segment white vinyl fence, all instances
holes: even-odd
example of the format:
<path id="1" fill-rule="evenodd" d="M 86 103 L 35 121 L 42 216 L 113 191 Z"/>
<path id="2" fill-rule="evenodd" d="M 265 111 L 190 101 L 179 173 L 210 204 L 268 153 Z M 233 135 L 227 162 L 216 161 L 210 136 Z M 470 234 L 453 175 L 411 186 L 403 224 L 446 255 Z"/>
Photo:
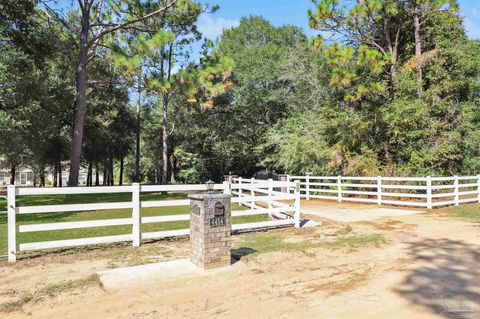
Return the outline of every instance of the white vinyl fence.
<path id="1" fill-rule="evenodd" d="M 270 215 L 278 219 L 285 219 L 294 223 L 295 227 L 299 227 L 300 219 L 300 196 L 299 187 L 300 183 L 294 182 L 278 182 L 271 179 L 267 180 L 244 179 L 240 178 L 236 178 L 230 179 L 231 193 L 234 197 L 233 201 L 248 207 L 254 211 L 264 211 Z M 293 213 L 293 221 L 291 216 L 285 213 Z M 284 201 L 293 201 L 293 203 L 287 203 Z M 293 194 L 290 193 L 289 189 L 293 190 Z M 263 207 L 258 206 L 260 201 Z"/>
<path id="2" fill-rule="evenodd" d="M 191 200 L 169 200 L 143 201 L 139 198 L 141 193 L 152 192 L 179 192 L 186 193 L 191 192 L 206 191 L 206 184 L 186 185 L 141 185 L 136 183 L 129 186 L 78 187 L 66 188 L 17 188 L 13 185 L 7 186 L 8 242 L 8 261 L 15 261 L 17 252 L 24 251 L 127 241 L 132 241 L 133 246 L 138 247 L 143 239 L 151 239 L 185 235 L 189 235 L 189 229 L 185 229 L 150 232 L 141 232 L 141 224 L 190 220 L 190 214 L 176 215 L 166 215 L 141 217 L 140 208 L 156 207 L 189 206 Z M 300 192 L 296 191 L 288 193 L 273 191 L 274 188 L 295 189 L 295 182 L 262 181 L 248 185 L 226 182 L 214 185 L 214 189 L 232 195 L 232 203 L 248 206 L 251 210 L 242 210 L 232 211 L 232 217 L 265 214 L 275 217 L 268 221 L 232 225 L 232 230 L 237 231 L 294 225 L 298 227 L 300 222 Z M 43 242 L 17 243 L 17 233 L 73 229 L 111 226 L 132 225 L 131 233 L 120 235 L 50 241 Z M 132 193 L 131 201 L 121 202 L 27 206 L 16 206 L 16 196 L 77 194 L 93 194 L 95 193 Z M 110 209 L 132 209 L 131 217 L 127 218 L 64 222 L 17 225 L 16 215 L 64 212 L 105 210 Z"/>
<path id="3" fill-rule="evenodd" d="M 359 177 L 337 176 L 294 176 L 286 175 L 287 182 L 299 181 L 301 197 L 308 200 L 312 198 L 336 200 L 340 202 L 347 201 L 394 205 L 424 207 L 431 209 L 435 207 L 451 205 L 457 205 L 461 203 L 480 202 L 480 175 L 474 176 L 430 177 Z"/>

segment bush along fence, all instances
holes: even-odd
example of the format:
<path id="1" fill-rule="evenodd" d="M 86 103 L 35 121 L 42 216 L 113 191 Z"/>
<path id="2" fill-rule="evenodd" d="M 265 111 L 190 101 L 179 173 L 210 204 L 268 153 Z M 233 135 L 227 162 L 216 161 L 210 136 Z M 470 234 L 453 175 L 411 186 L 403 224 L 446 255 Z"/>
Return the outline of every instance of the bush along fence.
<path id="1" fill-rule="evenodd" d="M 141 185 L 136 183 L 128 186 L 94 187 L 51 188 L 17 188 L 13 185 L 7 186 L 8 250 L 8 260 L 12 262 L 16 260 L 17 252 L 35 250 L 117 242 L 132 241 L 133 246 L 138 247 L 143 239 L 153 239 L 176 236 L 189 235 L 189 229 L 183 229 L 152 232 L 141 232 L 141 224 L 180 221 L 186 221 L 190 219 L 190 214 L 177 215 L 141 216 L 141 208 L 150 207 L 160 207 L 189 206 L 191 202 L 187 199 L 171 200 L 142 201 L 140 197 L 141 193 L 157 192 L 188 193 L 206 191 L 206 184 L 178 185 Z M 295 182 L 282 182 L 269 180 L 250 183 L 226 182 L 214 185 L 214 190 L 233 195 L 232 202 L 249 207 L 251 209 L 232 211 L 232 217 L 267 214 L 273 218 L 267 221 L 232 225 L 232 230 L 237 231 L 261 229 L 286 226 L 300 226 L 300 195 L 299 188 Z M 17 233 L 75 229 L 82 228 L 116 226 L 131 225 L 131 233 L 119 235 L 85 238 L 77 238 L 62 240 L 24 243 L 17 244 Z M 81 194 L 97 194 L 100 193 L 131 193 L 131 201 L 121 202 L 26 206 L 17 206 L 17 196 Z M 33 214 L 107 210 L 112 209 L 131 209 L 131 217 L 125 218 L 32 224 L 18 225 L 16 219 L 17 214 Z M 277 190 L 291 190 L 283 192 Z"/>
<path id="2" fill-rule="evenodd" d="M 430 209 L 435 207 L 467 203 L 480 202 L 480 175 L 474 176 L 428 177 L 384 177 L 380 176 L 374 177 L 322 176 L 295 176 L 285 175 L 286 182 L 299 181 L 301 197 L 308 200 L 312 198 L 319 199 L 337 200 L 339 202 L 346 201 L 393 205 L 423 207 Z"/>

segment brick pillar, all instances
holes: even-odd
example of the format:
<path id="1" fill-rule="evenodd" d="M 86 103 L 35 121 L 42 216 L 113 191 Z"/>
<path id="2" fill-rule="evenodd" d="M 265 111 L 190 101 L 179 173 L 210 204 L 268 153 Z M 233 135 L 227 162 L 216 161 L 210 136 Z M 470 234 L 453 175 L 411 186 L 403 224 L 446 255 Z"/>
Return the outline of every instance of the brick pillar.
<path id="1" fill-rule="evenodd" d="M 190 233 L 191 251 L 190 258 L 193 263 L 203 269 L 209 269 L 231 265 L 231 238 L 231 209 L 230 205 L 231 201 L 231 195 L 227 194 L 207 193 L 202 194 L 193 194 L 189 195 L 191 208 L 190 219 Z"/>

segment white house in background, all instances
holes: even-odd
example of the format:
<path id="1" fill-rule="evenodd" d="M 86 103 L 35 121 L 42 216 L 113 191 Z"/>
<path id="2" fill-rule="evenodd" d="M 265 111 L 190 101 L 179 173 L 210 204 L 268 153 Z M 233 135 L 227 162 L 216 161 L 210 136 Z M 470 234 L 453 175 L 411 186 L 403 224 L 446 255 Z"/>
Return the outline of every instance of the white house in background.
<path id="1" fill-rule="evenodd" d="M 15 185 L 24 186 L 34 186 L 34 177 L 33 170 L 27 166 L 21 166 L 16 168 L 15 177 Z M 9 184 L 10 182 L 11 171 L 7 166 L 3 165 L 3 160 L 0 156 L 0 186 L 4 186 Z M 86 185 L 88 170 L 81 168 L 79 174 L 79 185 Z M 48 170 L 45 175 L 46 183 L 52 185 L 54 180 L 52 171 Z M 62 185 L 65 186 L 67 185 L 69 176 L 69 171 L 62 171 Z M 99 179 L 100 183 L 103 183 L 103 173 L 99 171 Z M 95 183 L 95 170 L 93 170 L 93 179 Z"/>
<path id="2" fill-rule="evenodd" d="M 31 169 L 24 167 L 20 167 L 16 169 L 15 183 L 16 185 L 29 186 L 33 186 L 33 172 Z M 9 184 L 10 183 L 10 179 L 11 173 L 9 169 L 0 169 L 0 186 L 4 186 Z"/>

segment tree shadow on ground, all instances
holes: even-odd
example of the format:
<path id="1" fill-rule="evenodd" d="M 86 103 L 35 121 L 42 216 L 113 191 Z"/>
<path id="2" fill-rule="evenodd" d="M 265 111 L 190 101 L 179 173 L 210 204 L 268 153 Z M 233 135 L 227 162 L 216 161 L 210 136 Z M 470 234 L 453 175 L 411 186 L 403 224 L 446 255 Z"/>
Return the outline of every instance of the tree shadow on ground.
<path id="1" fill-rule="evenodd" d="M 410 253 L 419 265 L 411 269 L 409 273 L 396 292 L 403 296 L 413 304 L 419 305 L 427 308 L 432 312 L 445 318 L 480 318 L 480 246 L 468 244 L 464 242 L 446 239 L 427 239 L 420 242 L 411 243 L 409 247 Z"/>
<path id="2" fill-rule="evenodd" d="M 246 256 L 254 253 L 258 251 L 254 249 L 249 247 L 241 247 L 236 249 L 231 249 L 231 258 L 232 264 L 236 263 L 236 262 L 240 261 L 240 259 Z"/>

